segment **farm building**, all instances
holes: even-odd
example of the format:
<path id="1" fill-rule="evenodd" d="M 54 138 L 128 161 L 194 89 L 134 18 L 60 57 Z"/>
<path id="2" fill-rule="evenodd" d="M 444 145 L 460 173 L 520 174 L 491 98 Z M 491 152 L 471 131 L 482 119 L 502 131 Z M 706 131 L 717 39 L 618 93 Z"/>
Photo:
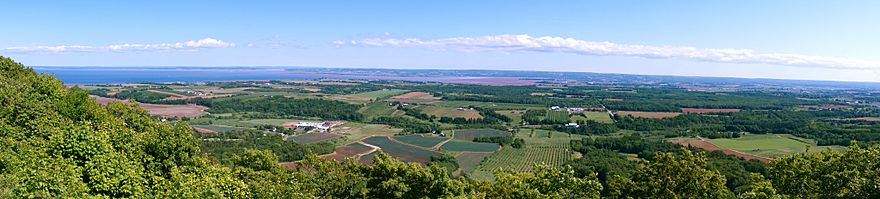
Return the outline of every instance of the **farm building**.
<path id="1" fill-rule="evenodd" d="M 332 127 L 337 125 L 342 124 L 342 122 L 334 121 L 314 122 L 308 121 L 304 121 L 302 122 L 290 122 L 283 124 L 283 126 L 292 127 L 303 128 L 308 127 L 312 127 L 321 131 L 326 131 Z"/>

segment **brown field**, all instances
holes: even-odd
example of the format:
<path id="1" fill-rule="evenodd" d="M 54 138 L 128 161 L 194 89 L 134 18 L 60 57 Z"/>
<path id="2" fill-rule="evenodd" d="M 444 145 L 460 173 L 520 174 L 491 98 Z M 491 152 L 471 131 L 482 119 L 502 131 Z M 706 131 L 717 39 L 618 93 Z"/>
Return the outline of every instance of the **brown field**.
<path id="1" fill-rule="evenodd" d="M 861 117 L 859 118 L 850 118 L 847 120 L 853 120 L 870 121 L 880 121 L 880 117 Z"/>
<path id="2" fill-rule="evenodd" d="M 359 156 L 371 153 L 377 149 L 360 143 L 357 142 L 343 146 L 337 147 L 334 152 L 324 155 L 320 156 L 328 159 L 334 159 L 338 161 L 341 161 L 347 158 L 352 157 L 359 157 Z"/>
<path id="3" fill-rule="evenodd" d="M 651 112 L 631 111 L 618 111 L 614 113 L 619 115 L 626 116 L 630 116 L 642 118 L 669 118 L 677 116 L 681 114 L 682 113 L 674 112 Z"/>
<path id="4" fill-rule="evenodd" d="M 209 109 L 206 107 L 192 104 L 182 105 L 174 105 L 154 104 L 140 103 L 139 107 L 148 111 L 150 115 L 160 116 L 167 117 L 197 117 L 206 114 L 204 110 Z M 125 103 L 129 103 L 126 101 L 117 99 L 92 96 L 99 104 L 105 105 L 111 101 L 119 101 Z"/>
<path id="5" fill-rule="evenodd" d="M 722 113 L 739 112 L 742 110 L 740 109 L 713 109 L 695 108 L 681 108 L 682 112 L 687 113 Z"/>
<path id="6" fill-rule="evenodd" d="M 198 127 L 193 127 L 196 131 L 201 133 L 204 134 L 209 134 L 216 133 L 216 131 L 204 128 Z"/>
<path id="7" fill-rule="evenodd" d="M 416 99 L 433 98 L 433 97 L 430 93 L 422 92 L 410 92 L 408 93 L 407 93 L 391 97 L 391 99 Z"/>
<path id="8" fill-rule="evenodd" d="M 719 150 L 726 154 L 746 159 L 747 160 L 756 159 L 765 163 L 770 161 L 771 159 L 769 158 L 758 156 L 737 151 L 729 149 L 719 147 L 709 142 L 704 140 L 694 139 L 684 139 L 672 141 L 673 143 L 678 144 L 684 146 L 688 146 L 700 148 L 709 151 L 717 151 Z"/>

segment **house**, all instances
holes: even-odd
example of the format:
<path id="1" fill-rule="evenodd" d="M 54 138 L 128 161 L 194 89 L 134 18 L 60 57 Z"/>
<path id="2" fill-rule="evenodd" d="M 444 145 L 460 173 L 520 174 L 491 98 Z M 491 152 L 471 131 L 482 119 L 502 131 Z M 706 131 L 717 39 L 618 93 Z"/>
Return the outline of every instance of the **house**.
<path id="1" fill-rule="evenodd" d="M 560 106 L 554 106 L 550 107 L 550 110 L 560 110 L 561 109 Z"/>
<path id="2" fill-rule="evenodd" d="M 579 124 L 575 123 L 568 123 L 564 126 L 574 128 L 579 128 Z"/>

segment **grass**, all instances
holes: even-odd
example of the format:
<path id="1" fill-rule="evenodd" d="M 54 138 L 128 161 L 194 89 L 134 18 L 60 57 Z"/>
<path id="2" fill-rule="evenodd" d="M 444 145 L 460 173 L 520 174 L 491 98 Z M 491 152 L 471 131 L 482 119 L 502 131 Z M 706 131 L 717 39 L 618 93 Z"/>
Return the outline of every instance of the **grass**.
<path id="1" fill-rule="evenodd" d="M 238 130 L 243 130 L 246 128 L 241 128 L 228 126 L 208 125 L 192 125 L 193 127 L 197 127 L 206 129 L 218 132 L 226 132 Z"/>
<path id="2" fill-rule="evenodd" d="M 613 121 L 609 114 L 606 112 L 597 112 L 592 111 L 588 112 L 582 112 L 586 115 L 586 119 L 591 120 L 598 122 L 609 123 L 613 123 Z"/>
<path id="3" fill-rule="evenodd" d="M 385 89 L 381 90 L 373 91 L 358 93 L 353 95 L 362 96 L 364 96 L 379 99 L 385 99 L 394 96 L 406 93 L 407 91 L 408 90 L 394 89 Z"/>
<path id="4" fill-rule="evenodd" d="M 511 119 L 511 124 L 516 125 L 522 124 L 522 113 L 526 111 L 524 110 L 504 110 L 502 111 L 495 111 L 498 113 L 508 117 Z"/>
<path id="5" fill-rule="evenodd" d="M 396 109 L 388 104 L 387 102 L 383 102 L 379 101 L 380 102 L 374 102 L 368 104 L 364 107 L 357 111 L 361 113 L 367 118 L 364 118 L 368 121 L 374 117 L 379 116 L 384 116 L 391 115 Z"/>
<path id="6" fill-rule="evenodd" d="M 452 151 L 483 152 L 492 152 L 498 150 L 499 145 L 495 143 L 482 143 L 478 142 L 458 141 L 450 141 L 443 145 L 440 149 L 447 151 Z"/>
<path id="7" fill-rule="evenodd" d="M 815 141 L 809 139 L 799 138 L 795 136 L 787 134 L 748 134 L 739 138 L 727 139 L 711 139 L 710 142 L 720 147 L 726 148 L 750 154 L 766 157 L 778 157 L 792 154 L 805 152 L 809 146 L 809 152 L 816 152 L 829 149 L 840 150 L 844 148 L 840 146 L 817 146 Z"/>
<path id="8" fill-rule="evenodd" d="M 516 136 L 525 140 L 526 145 L 551 145 L 568 144 L 571 140 L 576 139 L 580 139 L 588 136 L 583 135 L 571 134 L 569 138 L 569 133 L 539 129 L 535 129 L 533 134 L 531 129 L 520 129 L 520 132 Z"/>
<path id="9" fill-rule="evenodd" d="M 418 146 L 423 147 L 432 147 L 440 143 L 449 139 L 448 137 L 434 137 L 419 135 L 404 135 L 400 136 L 394 136 L 393 139 L 401 142 Z"/>
<path id="10" fill-rule="evenodd" d="M 460 169 L 457 173 L 459 175 L 462 173 L 469 173 L 473 172 L 473 170 L 477 168 L 482 161 L 493 153 L 471 152 L 464 152 L 456 155 L 456 160 L 459 165 Z"/>
<path id="11" fill-rule="evenodd" d="M 451 108 L 436 106 L 419 106 L 422 112 L 429 115 L 433 115 L 438 117 L 449 117 L 456 118 L 454 117 L 470 118 L 474 119 L 478 118 L 482 118 L 479 111 L 467 109 L 461 110 L 456 109 L 458 108 Z"/>

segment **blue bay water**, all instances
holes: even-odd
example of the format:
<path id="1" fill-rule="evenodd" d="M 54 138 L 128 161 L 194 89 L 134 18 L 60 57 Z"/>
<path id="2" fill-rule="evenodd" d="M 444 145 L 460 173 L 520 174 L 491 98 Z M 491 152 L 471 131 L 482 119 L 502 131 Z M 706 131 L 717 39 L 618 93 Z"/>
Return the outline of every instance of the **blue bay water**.
<path id="1" fill-rule="evenodd" d="M 152 68 L 142 69 L 136 68 L 78 67 L 33 67 L 36 72 L 54 74 L 55 77 L 60 79 L 66 84 L 100 84 L 123 83 L 160 82 L 193 82 L 216 81 L 257 80 L 294 80 L 317 79 L 326 76 L 321 74 L 291 73 L 282 69 L 214 69 L 170 68 L 166 69 L 158 68 Z"/>

